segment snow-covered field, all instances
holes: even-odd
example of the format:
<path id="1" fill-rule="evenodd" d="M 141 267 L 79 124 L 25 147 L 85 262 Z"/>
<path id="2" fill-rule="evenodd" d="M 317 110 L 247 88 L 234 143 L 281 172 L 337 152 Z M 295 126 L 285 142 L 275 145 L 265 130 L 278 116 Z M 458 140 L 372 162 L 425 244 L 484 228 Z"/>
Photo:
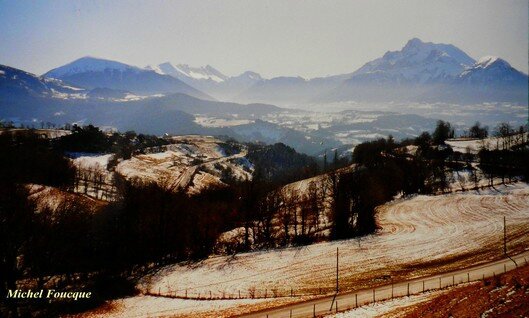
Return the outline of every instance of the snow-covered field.
<path id="1" fill-rule="evenodd" d="M 157 291 L 182 294 L 186 289 L 190 296 L 212 292 L 216 296 L 226 293 L 249 295 L 249 290 L 255 289 L 258 296 L 276 289 L 279 294 L 289 293 L 292 287 L 297 294 L 318 292 L 320 287 L 331 291 L 334 285 L 335 258 L 336 248 L 340 247 L 340 277 L 343 290 L 384 283 L 390 278 L 416 277 L 449 269 L 458 266 L 485 261 L 501 256 L 502 248 L 503 216 L 507 217 L 510 250 L 522 248 L 524 237 L 529 231 L 529 186 L 520 183 L 490 190 L 437 196 L 419 196 L 387 204 L 379 209 L 378 220 L 381 229 L 378 233 L 359 239 L 322 243 L 304 247 L 240 254 L 232 257 L 213 256 L 193 266 L 181 265 L 169 266 L 153 276 L 144 278 L 139 287 L 146 291 Z"/>
<path id="2" fill-rule="evenodd" d="M 116 171 L 127 178 L 139 178 L 146 181 L 155 182 L 170 189 L 186 189 L 187 193 L 196 193 L 210 185 L 222 185 L 221 176 L 223 170 L 229 169 L 234 177 L 242 179 L 250 178 L 253 167 L 249 163 L 244 161 L 246 153 L 245 149 L 238 153 L 228 155 L 222 147 L 222 142 L 216 138 L 204 136 L 181 136 L 172 138 L 174 143 L 163 147 L 160 152 L 154 148 L 152 153 L 136 155 L 130 159 L 120 162 L 116 168 Z"/>
<path id="3" fill-rule="evenodd" d="M 196 194 L 209 186 L 216 185 L 220 186 L 225 185 L 221 179 L 224 174 L 228 174 L 232 177 L 240 179 L 251 179 L 251 174 L 254 168 L 245 156 L 247 152 L 246 148 L 238 149 L 232 149 L 220 140 L 213 137 L 189 135 L 172 137 L 172 143 L 164 146 L 145 149 L 145 154 L 137 154 L 126 160 L 121 159 L 115 168 L 109 168 L 108 164 L 114 154 L 78 153 L 69 153 L 73 163 L 80 170 L 80 180 L 75 192 L 83 193 L 97 199 L 112 200 L 112 180 L 115 172 L 129 179 L 138 179 L 148 182 L 154 182 L 169 189 L 185 191 L 189 194 Z M 92 179 L 97 179 L 100 174 L 103 185 L 96 188 Z"/>
<path id="4" fill-rule="evenodd" d="M 75 190 L 76 192 L 85 194 L 93 198 L 105 200 L 112 200 L 113 196 L 113 180 L 113 176 L 112 172 L 108 170 L 108 164 L 113 155 L 114 154 L 84 153 L 70 153 L 69 156 L 75 158 L 71 160 L 78 170 L 79 181 Z"/>
<path id="5" fill-rule="evenodd" d="M 477 179 L 476 183 L 470 170 L 466 169 L 453 171 L 449 174 L 449 187 L 447 191 L 455 192 L 458 191 L 466 191 L 470 189 L 475 189 L 476 187 L 483 188 L 491 185 L 490 181 L 487 177 L 479 168 L 477 164 L 473 163 L 474 168 L 476 168 L 475 172 Z M 491 182 L 495 185 L 499 185 L 503 184 L 502 179 L 498 177 L 494 177 Z M 512 177 L 510 182 L 506 177 L 505 183 L 517 182 L 518 178 Z"/>
<path id="6" fill-rule="evenodd" d="M 248 124 L 254 122 L 253 120 L 244 119 L 240 119 L 234 116 L 226 116 L 229 118 L 222 118 L 212 117 L 200 115 L 195 115 L 195 122 L 200 125 L 206 127 L 228 127 Z"/>
<path id="7" fill-rule="evenodd" d="M 198 301 L 149 296 L 136 296 L 113 301 L 111 303 L 112 310 L 107 310 L 100 313 L 96 311 L 84 314 L 83 317 L 97 318 L 100 317 L 111 317 L 115 318 L 120 317 L 132 318 L 145 317 L 187 317 L 199 314 L 199 317 L 216 317 L 215 313 L 221 310 L 229 310 L 231 307 L 233 311 L 237 307 L 262 303 L 264 300 L 253 299 L 233 300 L 214 300 Z"/>
<path id="8" fill-rule="evenodd" d="M 79 167 L 85 169 L 89 168 L 93 168 L 106 169 L 109 160 L 112 156 L 112 154 L 81 154 L 74 159 L 73 160 L 74 164 Z"/>
<path id="9" fill-rule="evenodd" d="M 35 203 L 37 211 L 41 212 L 46 209 L 54 212 L 60 205 L 65 203 L 68 201 L 73 201 L 89 208 L 93 212 L 95 212 L 106 203 L 93 199 L 89 197 L 64 191 L 54 187 L 34 184 L 27 185 L 30 194 L 29 198 Z"/>
<path id="10" fill-rule="evenodd" d="M 446 141 L 446 144 L 450 145 L 454 151 L 465 153 L 467 152 L 467 148 L 470 153 L 477 154 L 480 149 L 494 150 L 495 149 L 508 149 L 513 146 L 517 145 L 529 139 L 526 133 L 524 137 L 522 134 L 517 134 L 512 136 L 506 137 L 490 137 L 482 139 L 475 139 L 465 138 L 451 139 Z"/>
<path id="11" fill-rule="evenodd" d="M 212 256 L 201 262 L 193 264 L 179 264 L 166 267 L 153 275 L 144 277 L 137 286 L 141 291 L 184 296 L 186 289 L 189 297 L 209 295 L 210 290 L 214 297 L 238 297 L 239 290 L 243 298 L 254 292 L 256 297 L 290 294 L 291 287 L 296 297 L 263 300 L 249 299 L 227 300 L 189 300 L 147 296 L 139 296 L 111 302 L 113 309 L 103 316 L 120 317 L 146 317 L 171 316 L 224 317 L 269 305 L 291 302 L 301 298 L 296 296 L 305 293 L 328 293 L 334 289 L 336 247 L 340 253 L 340 290 L 345 291 L 370 286 L 388 284 L 392 279 L 396 281 L 445 271 L 502 257 L 503 215 L 507 220 L 508 250 L 512 253 L 527 249 L 529 229 L 529 186 L 523 182 L 484 190 L 436 196 L 416 196 L 391 202 L 379 208 L 377 219 L 381 228 L 377 233 L 364 238 L 316 244 L 304 247 L 246 253 L 233 256 Z M 336 317 L 368 317 L 386 313 L 392 310 L 427 300 L 430 294 L 424 294 L 363 307 Z M 95 311 L 82 316 L 97 316 Z"/>

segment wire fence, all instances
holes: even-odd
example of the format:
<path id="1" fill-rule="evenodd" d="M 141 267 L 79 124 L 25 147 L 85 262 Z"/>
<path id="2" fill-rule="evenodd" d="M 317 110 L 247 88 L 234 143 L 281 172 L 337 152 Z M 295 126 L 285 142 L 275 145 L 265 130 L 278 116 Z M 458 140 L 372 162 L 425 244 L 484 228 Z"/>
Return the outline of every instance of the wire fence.
<path id="1" fill-rule="evenodd" d="M 288 305 L 281 309 L 272 309 L 246 315 L 241 317 L 285 318 L 320 317 L 320 316 L 350 310 L 367 305 L 391 300 L 395 298 L 407 297 L 424 293 L 441 290 L 462 284 L 481 281 L 485 282 L 520 266 L 528 264 L 529 252 L 520 255 L 490 264 L 476 267 L 448 274 L 440 275 L 423 279 L 418 279 L 384 286 L 376 288 L 351 291 L 337 295 L 331 300 L 327 298 L 322 300 L 314 300 L 305 302 L 304 305 L 296 305 L 294 309 Z"/>
<path id="2" fill-rule="evenodd" d="M 491 278 L 528 263 L 527 256 L 522 258 L 509 258 L 503 261 L 499 264 L 494 263 L 490 265 L 452 274 L 439 275 L 424 279 L 417 279 L 402 283 L 389 284 L 381 287 L 369 289 L 370 293 L 366 293 L 365 289 L 356 294 L 354 303 L 348 302 L 342 303 L 343 306 L 348 305 L 348 309 L 371 303 L 406 296 L 414 295 L 429 291 L 442 289 L 454 286 L 462 283 L 466 283 L 483 280 Z M 328 287 L 313 289 L 313 292 L 294 288 L 266 288 L 262 289 L 250 288 L 246 290 L 229 291 L 199 290 L 173 290 L 169 287 L 164 288 L 160 288 L 145 293 L 146 295 L 178 299 L 203 300 L 224 300 L 247 299 L 259 299 L 292 298 L 310 296 L 324 296 L 333 295 L 337 289 Z M 341 294 L 350 294 L 355 290 L 340 290 Z"/>

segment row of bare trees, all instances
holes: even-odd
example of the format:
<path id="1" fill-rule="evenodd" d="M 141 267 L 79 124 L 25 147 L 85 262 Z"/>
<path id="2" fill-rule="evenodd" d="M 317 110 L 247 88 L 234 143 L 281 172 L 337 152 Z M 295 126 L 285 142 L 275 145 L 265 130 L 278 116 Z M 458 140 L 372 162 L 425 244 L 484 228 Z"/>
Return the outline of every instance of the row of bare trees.
<path id="1" fill-rule="evenodd" d="M 281 186 L 270 190 L 263 184 L 255 180 L 243 182 L 235 186 L 238 190 L 240 202 L 238 212 L 238 221 L 235 223 L 240 225 L 241 235 L 232 239 L 240 242 L 223 242 L 231 247 L 223 246 L 219 249 L 230 253 L 254 249 L 293 245 L 306 244 L 322 238 L 322 231 L 328 228 L 328 218 L 329 210 L 332 206 L 328 176 L 321 176 L 308 181 L 303 181 L 286 186 Z"/>
<path id="2" fill-rule="evenodd" d="M 98 199 L 109 201 L 115 200 L 116 192 L 117 190 L 113 180 L 115 174 L 98 165 L 87 166 L 77 167 L 74 180 L 73 188 L 75 192 L 84 194 L 92 197 Z"/>

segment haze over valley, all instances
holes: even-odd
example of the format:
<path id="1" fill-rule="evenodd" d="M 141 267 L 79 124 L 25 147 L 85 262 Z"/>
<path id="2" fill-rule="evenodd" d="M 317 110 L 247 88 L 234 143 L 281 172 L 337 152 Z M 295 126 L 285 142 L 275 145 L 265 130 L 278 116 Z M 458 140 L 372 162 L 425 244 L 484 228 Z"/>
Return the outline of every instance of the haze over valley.
<path id="1" fill-rule="evenodd" d="M 416 136 L 424 130 L 433 130 L 436 120 L 450 120 L 461 133 L 476 121 L 492 126 L 501 121 L 508 121 L 515 127 L 527 121 L 527 75 L 511 67 L 508 62 L 498 57 L 484 57 L 476 60 L 451 44 L 436 44 L 415 38 L 408 41 L 400 51 L 387 52 L 380 58 L 370 61 L 354 72 L 320 78 L 280 77 L 266 79 L 251 71 L 232 77 L 225 75 L 211 66 L 195 67 L 167 62 L 155 66 L 139 67 L 94 57 L 84 57 L 49 71 L 39 76 L 6 66 L 0 66 L 0 115 L 4 121 L 33 127 L 45 122 L 61 125 L 65 123 L 91 124 L 121 130 L 134 130 L 150 133 L 226 135 L 243 141 L 282 142 L 308 154 L 316 154 L 326 149 L 358 144 L 363 141 L 391 135 L 399 139 Z"/>

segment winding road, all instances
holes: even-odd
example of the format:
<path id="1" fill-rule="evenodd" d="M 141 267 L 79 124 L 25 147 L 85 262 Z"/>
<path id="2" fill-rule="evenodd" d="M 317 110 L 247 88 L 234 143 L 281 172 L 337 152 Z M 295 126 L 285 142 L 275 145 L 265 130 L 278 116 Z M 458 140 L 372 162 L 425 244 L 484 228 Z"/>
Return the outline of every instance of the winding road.
<path id="1" fill-rule="evenodd" d="M 244 158 L 248 153 L 248 149 L 244 148 L 238 153 L 230 156 L 222 157 L 214 159 L 191 166 L 187 167 L 185 171 L 180 174 L 173 183 L 170 188 L 174 189 L 185 190 L 193 179 L 194 175 L 198 172 L 199 168 L 205 165 L 218 163 L 238 158 Z"/>

